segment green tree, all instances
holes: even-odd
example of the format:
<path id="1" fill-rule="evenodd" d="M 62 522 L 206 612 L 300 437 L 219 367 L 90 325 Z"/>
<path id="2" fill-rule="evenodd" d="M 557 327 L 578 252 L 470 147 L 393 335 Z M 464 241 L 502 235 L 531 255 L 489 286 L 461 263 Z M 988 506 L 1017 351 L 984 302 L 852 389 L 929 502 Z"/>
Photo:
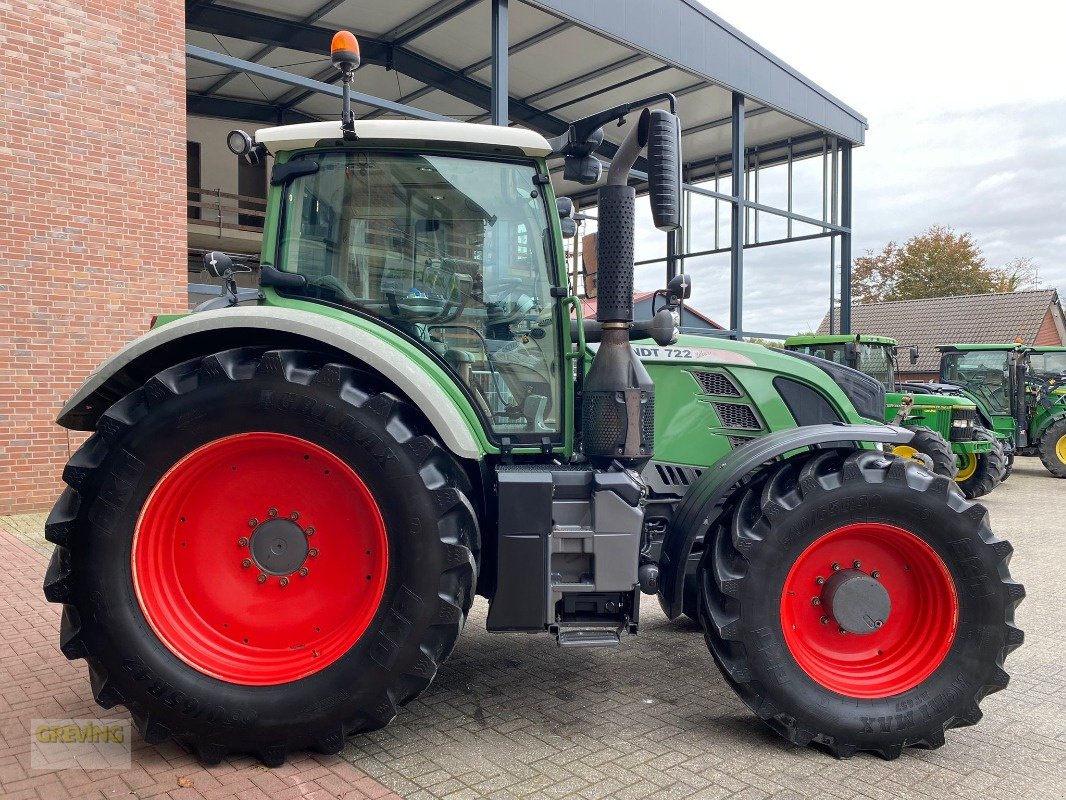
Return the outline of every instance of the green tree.
<path id="1" fill-rule="evenodd" d="M 1033 268 L 1030 259 L 1017 258 L 1000 268 L 989 266 L 979 247 L 968 232 L 959 234 L 949 227 L 935 226 L 924 233 L 913 237 L 901 246 L 890 241 L 880 253 L 870 252 L 855 259 L 852 276 L 852 291 L 855 302 L 862 303 L 1013 291 L 1032 284 Z"/>

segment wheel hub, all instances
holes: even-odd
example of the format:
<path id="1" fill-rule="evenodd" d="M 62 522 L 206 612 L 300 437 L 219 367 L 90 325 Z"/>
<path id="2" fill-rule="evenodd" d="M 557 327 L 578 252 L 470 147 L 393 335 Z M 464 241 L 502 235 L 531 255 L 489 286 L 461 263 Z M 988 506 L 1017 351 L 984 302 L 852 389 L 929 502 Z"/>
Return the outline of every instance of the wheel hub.
<path id="1" fill-rule="evenodd" d="M 252 558 L 261 571 L 274 576 L 289 575 L 297 571 L 303 564 L 308 554 L 309 546 L 304 531 L 292 520 L 275 518 L 266 521 L 257 526 L 250 538 L 250 550 Z"/>
<path id="2" fill-rule="evenodd" d="M 822 594 L 822 602 L 842 630 L 854 634 L 870 634 L 881 628 L 887 619 L 891 610 L 891 600 L 888 592 L 879 581 L 857 569 L 835 571 L 825 582 Z"/>

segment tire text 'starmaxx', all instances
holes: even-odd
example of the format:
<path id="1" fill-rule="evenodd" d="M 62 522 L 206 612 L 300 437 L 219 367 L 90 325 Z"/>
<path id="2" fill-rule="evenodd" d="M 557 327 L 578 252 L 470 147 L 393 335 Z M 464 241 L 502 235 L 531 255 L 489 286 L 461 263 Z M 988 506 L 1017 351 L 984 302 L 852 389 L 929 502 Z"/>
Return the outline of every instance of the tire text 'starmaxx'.
<path id="1" fill-rule="evenodd" d="M 456 642 L 472 600 L 479 535 L 467 478 L 457 463 L 426 431 L 420 415 L 373 376 L 308 352 L 242 348 L 168 368 L 112 406 L 64 470 L 67 487 L 48 520 L 45 536 L 57 545 L 44 582 L 47 598 L 64 604 L 60 644 L 67 658 L 86 658 L 95 699 L 103 706 L 126 705 L 145 739 L 154 743 L 173 736 L 190 741 L 205 762 L 216 762 L 229 752 L 252 752 L 266 764 L 280 764 L 290 750 L 308 748 L 338 753 L 349 733 L 385 726 L 403 705 L 427 687 Z M 184 625 L 207 627 L 185 636 Z"/>
<path id="2" fill-rule="evenodd" d="M 1055 477 L 1066 478 L 1066 418 L 1054 423 L 1044 432 L 1039 444 L 1039 452 L 1042 463 Z"/>
<path id="3" fill-rule="evenodd" d="M 1006 470 L 1006 455 L 1001 441 L 989 429 L 975 428 L 974 439 L 992 441 L 992 450 L 970 457 L 976 460 L 962 466 L 956 478 L 957 484 L 967 499 L 975 499 L 986 495 L 999 485 Z"/>
<path id="4" fill-rule="evenodd" d="M 768 469 L 747 486 L 709 534 L 701 571 L 700 613 L 709 648 L 729 684 L 758 716 L 794 744 L 817 744 L 842 758 L 864 749 L 894 759 L 904 746 L 939 747 L 947 729 L 977 723 L 980 699 L 1008 684 L 1003 660 L 1024 638 L 1013 623 L 1014 609 L 1025 591 L 1011 579 L 1007 568 L 1012 546 L 990 534 L 985 508 L 966 501 L 947 478 L 931 474 L 915 463 L 869 451 L 846 453 L 832 451 L 796 458 Z M 857 592 L 835 612 L 832 584 L 840 595 L 849 591 L 838 578 L 859 585 L 873 617 L 857 618 L 852 612 Z"/>
<path id="5" fill-rule="evenodd" d="M 933 472 L 954 479 L 957 472 L 956 457 L 952 451 L 950 443 L 937 432 L 928 428 L 909 426 L 904 426 L 915 434 L 912 439 L 907 445 L 897 446 L 892 452 L 903 457 L 910 457 L 913 450 L 932 459 Z"/>

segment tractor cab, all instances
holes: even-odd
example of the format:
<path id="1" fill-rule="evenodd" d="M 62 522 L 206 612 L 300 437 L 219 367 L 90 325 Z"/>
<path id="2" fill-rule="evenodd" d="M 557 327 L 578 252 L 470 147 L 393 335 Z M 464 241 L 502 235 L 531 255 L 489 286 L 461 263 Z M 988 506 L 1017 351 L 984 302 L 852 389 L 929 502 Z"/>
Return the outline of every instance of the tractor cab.
<path id="1" fill-rule="evenodd" d="M 960 344 L 941 346 L 940 382 L 958 390 L 976 402 L 980 412 L 1001 438 L 1010 442 L 1020 455 L 1039 455 L 1047 469 L 1060 478 L 1066 475 L 1066 347 L 1032 347 L 1014 343 L 1010 344 Z"/>
<path id="2" fill-rule="evenodd" d="M 830 335 L 826 336 L 795 336 L 786 340 L 785 346 L 787 350 L 821 358 L 856 369 L 878 380 L 890 392 L 895 390 L 897 370 L 897 341 L 891 338 L 875 336 Z"/>

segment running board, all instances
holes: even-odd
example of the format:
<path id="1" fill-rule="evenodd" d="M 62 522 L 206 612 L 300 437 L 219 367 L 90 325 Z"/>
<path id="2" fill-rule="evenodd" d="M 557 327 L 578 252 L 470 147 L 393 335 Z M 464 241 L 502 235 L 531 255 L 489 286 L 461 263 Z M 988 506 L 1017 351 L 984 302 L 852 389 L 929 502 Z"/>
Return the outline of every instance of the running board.
<path id="1" fill-rule="evenodd" d="M 560 647 L 571 648 L 606 647 L 617 646 L 620 642 L 620 636 L 618 630 L 589 630 L 566 630 L 557 632 L 557 642 Z"/>

